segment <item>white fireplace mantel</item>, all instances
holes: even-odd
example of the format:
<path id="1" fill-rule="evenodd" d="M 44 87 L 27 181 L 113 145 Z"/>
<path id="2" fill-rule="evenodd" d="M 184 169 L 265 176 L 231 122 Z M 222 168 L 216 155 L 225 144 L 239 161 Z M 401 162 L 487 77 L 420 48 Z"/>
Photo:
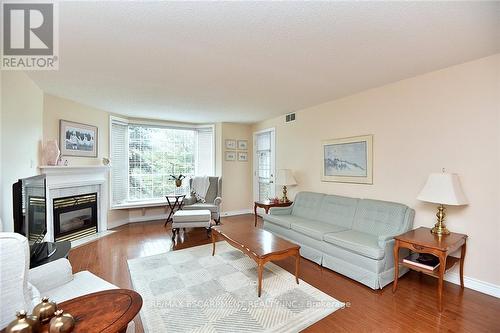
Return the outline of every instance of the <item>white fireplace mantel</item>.
<path id="1" fill-rule="evenodd" d="M 83 194 L 87 193 L 89 188 L 96 189 L 98 196 L 98 232 L 107 231 L 108 191 L 108 175 L 110 168 L 109 166 L 95 165 L 97 166 L 39 166 L 40 173 L 46 175 L 47 205 L 47 232 L 45 240 L 50 241 L 54 241 L 53 216 L 53 199 L 64 196 Z"/>

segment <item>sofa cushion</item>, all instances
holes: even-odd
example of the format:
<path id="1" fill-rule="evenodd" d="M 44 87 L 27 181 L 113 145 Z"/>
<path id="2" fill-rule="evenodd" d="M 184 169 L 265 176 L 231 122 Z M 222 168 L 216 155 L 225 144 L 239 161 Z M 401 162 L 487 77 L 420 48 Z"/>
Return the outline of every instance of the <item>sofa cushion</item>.
<path id="1" fill-rule="evenodd" d="M 265 214 L 267 215 L 263 215 L 263 219 L 268 222 L 278 225 L 285 228 L 290 229 L 292 224 L 292 223 L 305 222 L 310 221 L 307 219 L 291 215 L 273 215 Z"/>
<path id="2" fill-rule="evenodd" d="M 178 222 L 176 223 L 183 222 L 210 222 L 211 218 L 211 212 L 208 210 L 179 210 L 177 211 L 176 211 L 172 218 L 173 222 Z"/>
<path id="3" fill-rule="evenodd" d="M 393 234 L 398 231 L 402 231 L 405 223 L 405 217 L 408 207 L 402 204 L 391 202 L 381 201 L 375 200 L 363 199 L 359 201 L 357 210 L 354 219 L 352 229 L 358 231 L 368 233 L 374 235 L 380 235 Z"/>
<path id="4" fill-rule="evenodd" d="M 325 234 L 323 238 L 326 242 L 330 243 L 359 254 L 377 260 L 384 258 L 385 251 L 378 246 L 378 237 L 374 235 L 354 230 L 348 230 L 339 232 Z"/>
<path id="5" fill-rule="evenodd" d="M 317 220 L 325 222 L 344 227 L 348 229 L 352 228 L 353 221 L 358 203 L 359 199 L 340 196 L 334 195 L 325 195 L 322 201 L 319 211 Z"/>
<path id="6" fill-rule="evenodd" d="M 110 289 L 117 289 L 118 287 L 106 281 L 87 271 L 82 271 L 73 275 L 73 280 L 63 285 L 45 292 L 44 295 L 48 297 L 52 300 L 58 303 L 74 298 L 87 294 Z"/>
<path id="7" fill-rule="evenodd" d="M 183 206 L 182 210 L 208 210 L 213 213 L 217 212 L 219 207 L 214 204 L 208 203 L 195 203 L 195 204 Z"/>
<path id="8" fill-rule="evenodd" d="M 322 201 L 326 194 L 319 193 L 309 192 L 300 192 L 295 196 L 292 211 L 292 215 L 317 221 Z"/>
<path id="9" fill-rule="evenodd" d="M 346 228 L 339 226 L 320 221 L 310 220 L 305 220 L 303 221 L 298 221 L 291 224 L 291 229 L 310 237 L 318 240 L 323 241 L 323 236 L 327 233 L 338 232 L 347 230 Z"/>

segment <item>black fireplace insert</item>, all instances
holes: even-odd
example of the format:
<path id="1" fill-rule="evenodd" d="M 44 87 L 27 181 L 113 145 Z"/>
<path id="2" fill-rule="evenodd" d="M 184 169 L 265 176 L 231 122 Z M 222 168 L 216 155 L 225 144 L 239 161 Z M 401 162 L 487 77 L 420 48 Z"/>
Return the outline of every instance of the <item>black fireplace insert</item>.
<path id="1" fill-rule="evenodd" d="M 69 240 L 74 240 L 93 234 L 97 233 L 97 193 L 86 194 L 53 199 L 53 207 L 54 235 L 56 241 Z"/>

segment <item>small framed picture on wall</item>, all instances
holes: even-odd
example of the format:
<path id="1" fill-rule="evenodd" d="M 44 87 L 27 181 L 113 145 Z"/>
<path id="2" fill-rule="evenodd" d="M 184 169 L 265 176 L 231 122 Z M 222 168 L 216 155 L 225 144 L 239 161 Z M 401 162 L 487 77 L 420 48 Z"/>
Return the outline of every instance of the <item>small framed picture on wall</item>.
<path id="1" fill-rule="evenodd" d="M 248 153 L 246 152 L 238 152 L 238 161 L 247 162 L 248 160 Z"/>
<path id="2" fill-rule="evenodd" d="M 248 148 L 248 141 L 246 140 L 238 140 L 237 143 L 238 149 L 241 150 L 247 150 Z"/>
<path id="3" fill-rule="evenodd" d="M 226 151 L 225 154 L 225 160 L 228 161 L 236 161 L 236 156 L 237 158 L 236 152 L 232 151 Z"/>
<path id="4" fill-rule="evenodd" d="M 225 148 L 228 149 L 236 149 L 237 145 L 237 144 L 236 140 L 232 139 L 226 139 L 225 142 Z"/>
<path id="5" fill-rule="evenodd" d="M 97 152 L 98 138 L 98 128 L 95 126 L 68 121 L 64 120 L 60 120 L 60 145 L 61 155 L 66 156 L 97 157 L 98 151 Z"/>

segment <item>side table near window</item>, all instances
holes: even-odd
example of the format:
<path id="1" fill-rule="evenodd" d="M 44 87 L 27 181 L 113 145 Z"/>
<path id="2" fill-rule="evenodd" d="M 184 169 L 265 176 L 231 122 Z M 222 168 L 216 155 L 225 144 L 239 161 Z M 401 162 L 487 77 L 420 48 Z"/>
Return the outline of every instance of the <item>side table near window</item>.
<path id="1" fill-rule="evenodd" d="M 266 200 L 262 201 L 255 201 L 254 204 L 254 218 L 255 220 L 254 225 L 256 228 L 257 224 L 257 207 L 262 208 L 264 209 L 266 214 L 268 214 L 270 208 L 275 207 L 286 207 L 291 206 L 293 202 L 292 201 L 282 202 L 273 202 L 269 200 Z"/>
<path id="2" fill-rule="evenodd" d="M 184 203 L 184 200 L 186 196 L 185 194 L 181 195 L 167 195 L 166 197 L 168 205 L 170 209 L 169 214 L 166 221 L 164 226 L 166 226 L 168 223 L 173 221 L 172 216 L 173 218 L 173 216 L 177 210 L 182 210 L 182 207 Z"/>
<path id="3" fill-rule="evenodd" d="M 467 235 L 452 232 L 451 234 L 439 236 L 431 233 L 429 228 L 421 227 L 416 229 L 395 237 L 394 254 L 394 273 L 395 275 L 393 287 L 393 293 L 397 288 L 399 273 L 399 264 L 409 268 L 434 277 L 438 279 L 438 285 L 437 289 L 438 295 L 438 307 L 440 313 L 443 309 L 442 300 L 443 281 L 445 273 L 450 269 L 458 262 L 460 262 L 460 278 L 461 288 L 464 288 L 463 274 L 464 262 L 466 251 L 466 245 Z M 439 266 L 433 270 L 418 267 L 404 262 L 399 259 L 399 248 L 406 248 L 414 252 L 431 254 L 435 256 L 439 259 Z M 460 259 L 449 255 L 459 249 L 462 251 Z"/>

